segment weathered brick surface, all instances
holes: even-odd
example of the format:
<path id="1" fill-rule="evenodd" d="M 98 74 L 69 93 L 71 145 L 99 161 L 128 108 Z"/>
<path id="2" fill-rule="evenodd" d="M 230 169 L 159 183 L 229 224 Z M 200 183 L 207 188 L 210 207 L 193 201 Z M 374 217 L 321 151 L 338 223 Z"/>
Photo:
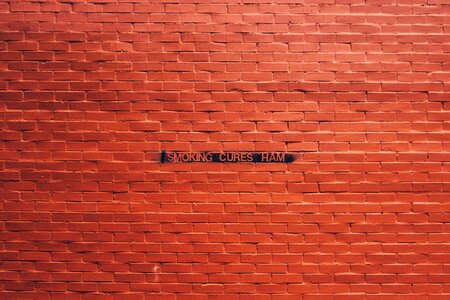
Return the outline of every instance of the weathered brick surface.
<path id="1" fill-rule="evenodd" d="M 0 299 L 278 299 L 424 299 L 450 299 L 450 2 L 443 0 L 352 1 L 242 0 L 71 0 L 1 0 L 0 5 L 0 229 Z M 298 154 L 297 162 L 289 164 L 223 164 L 217 163 L 159 164 L 159 150 L 209 151 L 287 151 Z"/>

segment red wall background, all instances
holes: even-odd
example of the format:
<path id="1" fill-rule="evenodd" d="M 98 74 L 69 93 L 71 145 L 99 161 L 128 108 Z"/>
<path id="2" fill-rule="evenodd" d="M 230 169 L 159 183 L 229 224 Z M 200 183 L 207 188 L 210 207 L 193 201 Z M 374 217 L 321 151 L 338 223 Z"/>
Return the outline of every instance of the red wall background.
<path id="1" fill-rule="evenodd" d="M 450 8 L 448 0 L 335 0 L 310 1 L 278 0 L 152 1 L 142 0 L 0 1 L 0 95 L 1 125 L 0 299 L 302 299 L 362 299 L 450 299 L 450 176 L 450 71 Z M 158 163 L 159 150 L 200 151 L 287 151 L 298 154 L 297 162 L 285 164 Z"/>

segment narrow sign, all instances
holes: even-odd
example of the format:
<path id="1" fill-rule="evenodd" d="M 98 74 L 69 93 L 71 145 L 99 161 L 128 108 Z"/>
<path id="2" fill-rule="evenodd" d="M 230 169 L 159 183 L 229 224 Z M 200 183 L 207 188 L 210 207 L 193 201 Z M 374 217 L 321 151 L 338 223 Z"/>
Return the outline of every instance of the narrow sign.
<path id="1" fill-rule="evenodd" d="M 232 163 L 242 162 L 267 163 L 289 163 L 294 161 L 295 159 L 294 155 L 283 152 L 180 152 L 162 151 L 160 158 L 161 163 L 177 163 L 200 162 L 209 162 Z"/>

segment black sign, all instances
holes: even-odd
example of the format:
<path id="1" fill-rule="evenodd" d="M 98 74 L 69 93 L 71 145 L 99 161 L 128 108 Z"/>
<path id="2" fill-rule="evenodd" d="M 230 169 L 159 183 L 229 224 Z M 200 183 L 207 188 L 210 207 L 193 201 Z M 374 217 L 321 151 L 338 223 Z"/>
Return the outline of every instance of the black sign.
<path id="1" fill-rule="evenodd" d="M 260 163 L 289 163 L 294 161 L 295 159 L 294 155 L 283 152 L 253 152 L 249 151 L 247 152 L 243 151 L 233 152 L 180 152 L 162 151 L 160 158 L 161 163 L 179 163 L 202 162 L 236 163 L 243 163 L 247 162 Z"/>

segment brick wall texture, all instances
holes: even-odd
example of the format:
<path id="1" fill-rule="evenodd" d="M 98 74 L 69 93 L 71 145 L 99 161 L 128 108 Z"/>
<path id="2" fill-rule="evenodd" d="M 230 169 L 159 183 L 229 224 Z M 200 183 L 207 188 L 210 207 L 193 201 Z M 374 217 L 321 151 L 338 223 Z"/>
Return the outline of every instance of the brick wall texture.
<path id="1" fill-rule="evenodd" d="M 0 0 L 0 299 L 169 299 L 279 300 L 286 299 L 450 299 L 450 1 L 444 0 L 130 0 Z M 296 154 L 297 161 L 289 163 L 159 163 L 159 151 L 278 151 Z"/>

